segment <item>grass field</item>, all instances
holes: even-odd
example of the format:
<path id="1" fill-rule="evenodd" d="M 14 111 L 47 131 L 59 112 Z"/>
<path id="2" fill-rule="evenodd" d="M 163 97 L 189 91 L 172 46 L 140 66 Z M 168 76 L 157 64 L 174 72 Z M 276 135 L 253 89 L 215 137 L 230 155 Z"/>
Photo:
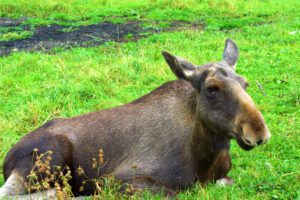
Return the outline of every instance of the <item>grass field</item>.
<path id="1" fill-rule="evenodd" d="M 135 20 L 164 22 L 174 20 L 199 21 L 206 25 L 204 29 L 188 29 L 175 32 L 155 34 L 137 41 L 124 43 L 110 42 L 100 46 L 87 48 L 78 47 L 53 53 L 33 52 L 16 52 L 0 58 L 0 166 L 9 149 L 25 134 L 41 125 L 46 121 L 56 117 L 68 117 L 123 104 L 149 92 L 165 82 L 175 79 L 159 52 L 164 49 L 199 64 L 220 60 L 225 39 L 230 37 L 237 42 L 240 50 L 240 57 L 237 67 L 237 72 L 247 78 L 250 85 L 248 92 L 264 115 L 273 137 L 268 144 L 248 152 L 242 150 L 232 141 L 232 151 L 233 167 L 229 174 L 236 182 L 233 186 L 223 188 L 213 185 L 202 187 L 198 184 L 186 191 L 180 192 L 179 199 L 300 199 L 300 193 L 300 2 L 296 0 L 281 1 L 277 0 L 253 1 L 223 0 L 201 1 L 158 0 L 140 1 L 111 1 L 101 0 L 88 2 L 84 0 L 52 1 L 48 3 L 42 0 L 27 1 L 23 0 L 1 0 L 0 5 L 0 16 L 14 18 L 27 17 L 26 23 L 34 27 L 38 25 L 55 23 L 76 26 L 96 23 L 103 21 L 123 22 L 127 20 Z M 257 81 L 262 85 L 266 95 L 264 96 L 257 85 Z M 5 182 L 0 175 L 0 186 Z"/>

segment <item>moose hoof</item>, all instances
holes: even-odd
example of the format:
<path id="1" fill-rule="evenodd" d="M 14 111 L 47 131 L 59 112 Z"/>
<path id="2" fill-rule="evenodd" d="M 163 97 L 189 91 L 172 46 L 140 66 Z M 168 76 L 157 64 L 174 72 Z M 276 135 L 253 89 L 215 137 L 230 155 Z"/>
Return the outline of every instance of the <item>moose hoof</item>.
<path id="1" fill-rule="evenodd" d="M 220 186 L 224 186 L 222 187 L 227 186 L 235 184 L 234 183 L 233 179 L 232 179 L 229 177 L 224 177 L 224 178 L 217 180 L 216 184 Z"/>

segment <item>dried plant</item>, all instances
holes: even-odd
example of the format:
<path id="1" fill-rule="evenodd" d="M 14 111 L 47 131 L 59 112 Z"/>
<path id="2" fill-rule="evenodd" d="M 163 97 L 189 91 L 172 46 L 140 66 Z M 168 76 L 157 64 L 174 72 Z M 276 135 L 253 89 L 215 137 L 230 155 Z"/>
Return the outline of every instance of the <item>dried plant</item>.
<path id="1" fill-rule="evenodd" d="M 27 178 L 28 181 L 24 183 L 28 190 L 29 195 L 30 194 L 35 192 L 39 192 L 53 188 L 55 189 L 58 200 L 70 199 L 70 198 L 74 197 L 71 186 L 70 186 L 69 182 L 72 178 L 71 171 L 68 166 L 52 166 L 51 163 L 52 159 L 53 151 L 48 151 L 44 153 L 39 153 L 37 148 L 33 150 L 33 166 Z M 84 193 L 85 186 L 88 182 L 93 184 L 95 187 L 95 191 L 93 195 L 92 194 L 92 199 L 131 199 L 134 197 L 126 195 L 127 193 L 118 193 L 121 187 L 121 183 L 115 179 L 112 175 L 101 175 L 101 171 L 107 162 L 104 158 L 104 153 L 102 148 L 100 148 L 97 155 L 98 159 L 94 158 L 91 159 L 91 169 L 85 169 L 88 170 L 95 170 L 96 174 L 97 174 L 96 178 L 91 178 L 87 176 L 84 169 L 80 165 L 77 169 L 76 172 L 78 176 L 83 177 L 82 185 L 79 187 L 79 191 Z M 132 185 L 128 185 L 125 191 L 129 194 L 132 193 L 133 189 Z M 133 166 L 133 169 L 136 170 L 136 167 Z"/>
<path id="2" fill-rule="evenodd" d="M 76 171 L 78 175 L 84 177 L 84 180 L 79 188 L 80 192 L 84 192 L 84 186 L 85 186 L 87 182 L 91 182 L 95 187 L 95 191 L 92 197 L 92 199 L 118 199 L 118 191 L 119 191 L 121 187 L 121 183 L 114 178 L 113 176 L 109 175 L 101 175 L 101 171 L 104 166 L 108 163 L 104 160 L 104 153 L 102 148 L 100 148 L 98 152 L 98 159 L 94 158 L 92 158 L 91 170 L 95 170 L 97 175 L 96 174 L 96 178 L 91 178 L 87 176 L 81 166 L 78 167 L 77 171 Z"/>
<path id="3" fill-rule="evenodd" d="M 51 167 L 51 163 L 53 152 L 50 150 L 44 153 L 38 153 L 38 149 L 36 147 L 33 152 L 33 161 L 34 163 L 29 175 L 27 177 L 27 182 L 23 181 L 28 190 L 29 195 L 34 192 L 40 192 L 54 187 L 57 195 L 57 199 L 61 200 L 66 199 L 73 196 L 71 188 L 68 181 L 72 178 L 70 169 L 67 165 L 63 169 L 59 166 Z"/>

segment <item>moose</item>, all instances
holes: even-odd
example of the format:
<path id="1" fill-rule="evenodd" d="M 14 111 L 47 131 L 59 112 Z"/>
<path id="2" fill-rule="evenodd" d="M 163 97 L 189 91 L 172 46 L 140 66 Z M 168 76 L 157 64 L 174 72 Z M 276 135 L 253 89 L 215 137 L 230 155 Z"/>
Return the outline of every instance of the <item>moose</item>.
<path id="1" fill-rule="evenodd" d="M 130 183 L 135 190 L 148 190 L 154 193 L 163 191 L 167 194 L 173 194 L 192 185 L 197 181 L 203 184 L 211 182 L 217 182 L 232 185 L 233 181 L 227 174 L 231 168 L 230 145 L 231 140 L 235 139 L 240 147 L 245 150 L 249 150 L 259 145 L 265 144 L 270 139 L 270 133 L 262 115 L 246 91 L 248 84 L 246 80 L 235 72 L 236 65 L 239 55 L 238 47 L 232 39 L 226 39 L 222 61 L 209 63 L 201 66 L 197 66 L 184 59 L 171 54 L 166 51 L 162 51 L 162 55 L 171 69 L 178 79 L 166 83 L 149 93 L 131 102 L 121 106 L 89 113 L 81 116 L 66 118 L 53 119 L 25 136 L 9 150 L 4 161 L 3 168 L 5 183 L 0 190 L 0 197 L 18 196 L 20 197 L 28 195 L 28 190 L 24 185 L 33 166 L 32 158 L 36 147 L 40 152 L 53 151 L 51 166 L 68 166 L 73 175 L 70 182 L 74 196 L 92 195 L 95 190 L 93 183 L 86 183 L 83 190 L 79 189 L 84 178 L 74 172 L 80 167 L 84 170 L 88 177 L 97 177 L 96 171 L 91 170 L 91 158 L 97 156 L 99 149 L 103 150 L 106 163 L 100 171 L 100 176 L 108 174 L 120 181 L 122 185 Z M 55 194 L 55 189 L 50 187 L 50 189 L 43 191 L 45 196 Z"/>

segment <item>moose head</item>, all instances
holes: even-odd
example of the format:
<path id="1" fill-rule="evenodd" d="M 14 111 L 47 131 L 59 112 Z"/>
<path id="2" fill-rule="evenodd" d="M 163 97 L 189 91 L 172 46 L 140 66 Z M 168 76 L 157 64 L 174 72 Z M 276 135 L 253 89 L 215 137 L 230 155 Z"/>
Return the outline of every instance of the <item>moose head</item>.
<path id="1" fill-rule="evenodd" d="M 207 127 L 214 132 L 236 139 L 240 147 L 246 150 L 249 150 L 258 145 L 266 143 L 270 137 L 270 132 L 264 121 L 262 114 L 257 110 L 253 101 L 246 91 L 248 84 L 244 78 L 236 73 L 236 65 L 239 55 L 238 46 L 231 40 L 227 38 L 223 55 L 223 59 L 219 62 L 211 63 L 200 66 L 196 66 L 185 59 L 175 56 L 165 51 L 161 52 L 173 72 L 179 79 L 188 80 L 197 91 L 197 101 L 196 112 L 198 117 L 204 122 Z"/>

